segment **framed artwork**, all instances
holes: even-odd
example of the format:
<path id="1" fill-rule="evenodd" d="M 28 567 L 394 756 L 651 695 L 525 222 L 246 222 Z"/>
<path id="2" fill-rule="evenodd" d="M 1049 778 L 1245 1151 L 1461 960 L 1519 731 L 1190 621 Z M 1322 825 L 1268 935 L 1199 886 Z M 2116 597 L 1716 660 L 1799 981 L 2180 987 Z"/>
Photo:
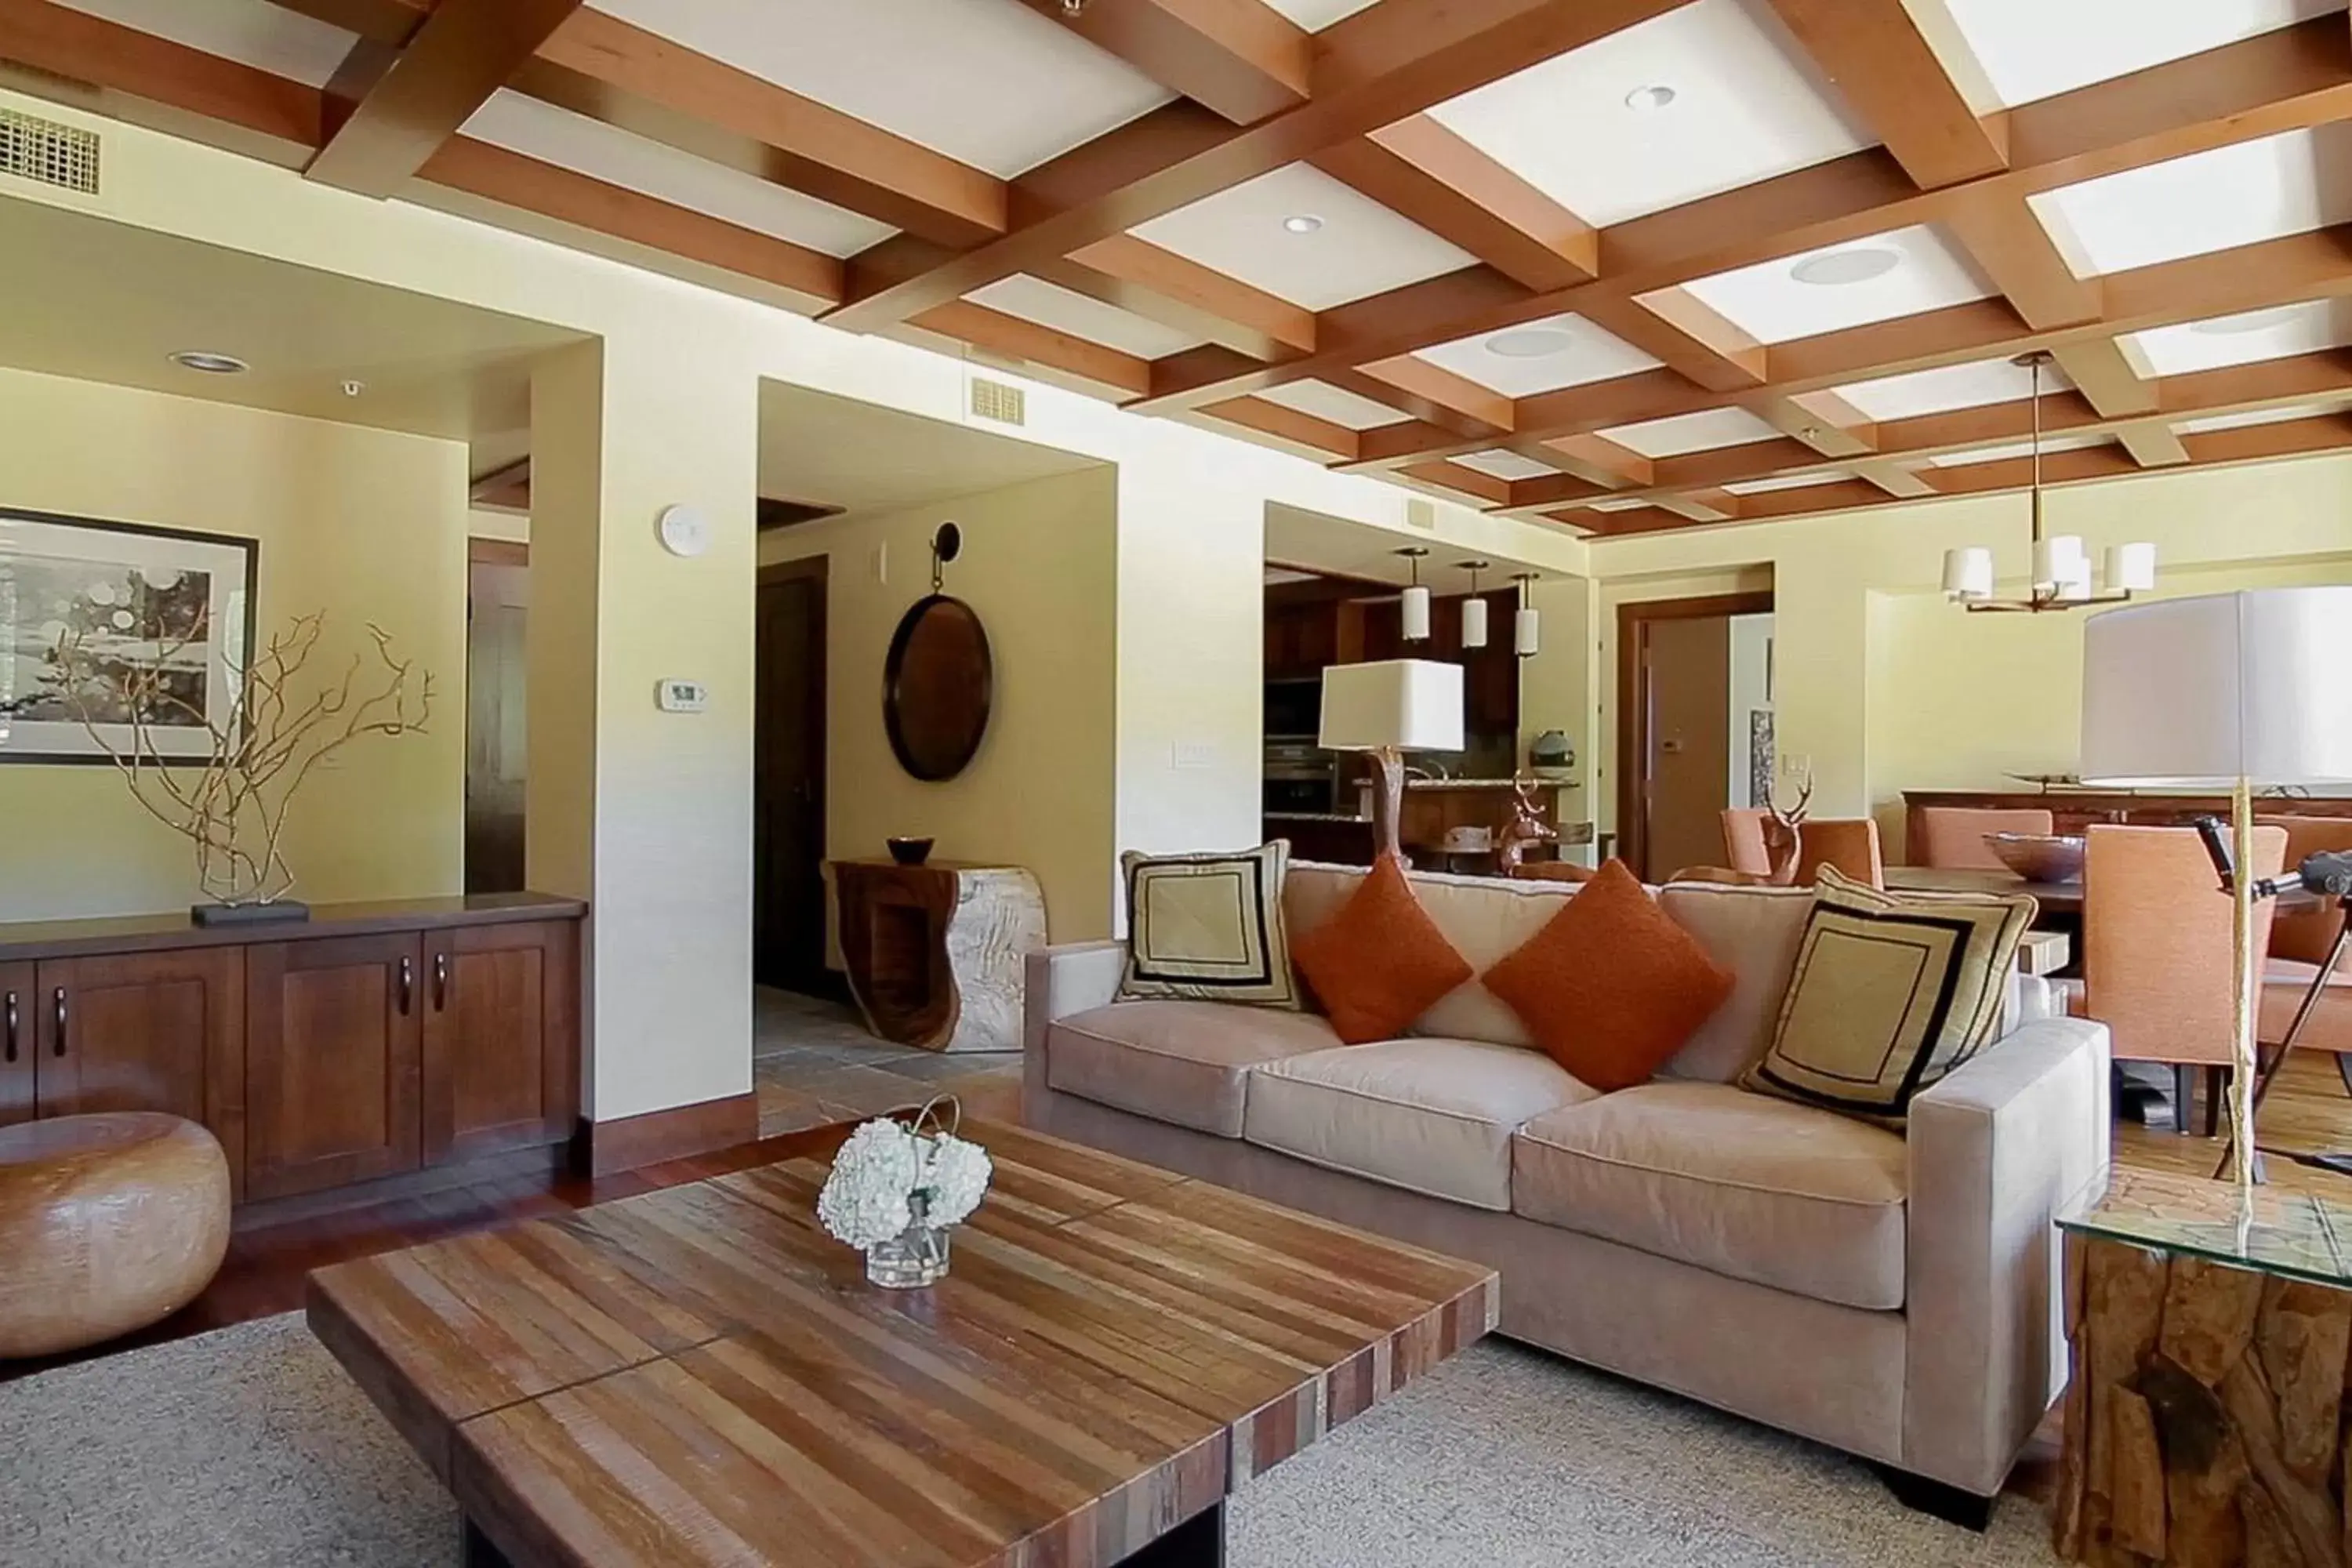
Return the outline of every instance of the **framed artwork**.
<path id="1" fill-rule="evenodd" d="M 1773 799 L 1773 783 L 1776 756 L 1774 710 L 1770 709 L 1750 709 L 1748 715 L 1748 805 L 1753 806 L 1769 806 Z"/>
<path id="2" fill-rule="evenodd" d="M 107 754 L 85 726 L 84 710 L 115 748 L 128 753 L 133 745 L 132 719 L 142 717 L 149 746 L 160 761 L 201 763 L 213 752 L 212 726 L 235 720 L 238 686 L 252 647 L 258 545 L 254 540 L 0 508 L 0 763 L 108 763 Z M 79 693 L 68 689 L 57 649 L 69 637 L 96 668 L 152 671 L 160 677 L 144 716 L 123 712 L 111 683 L 94 683 Z"/>

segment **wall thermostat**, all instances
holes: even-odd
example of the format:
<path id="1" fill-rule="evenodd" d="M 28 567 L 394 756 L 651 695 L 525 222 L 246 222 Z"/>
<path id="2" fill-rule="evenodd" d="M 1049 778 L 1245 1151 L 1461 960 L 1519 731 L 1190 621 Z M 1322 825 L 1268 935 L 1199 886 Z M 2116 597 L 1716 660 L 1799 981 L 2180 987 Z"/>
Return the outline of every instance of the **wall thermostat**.
<path id="1" fill-rule="evenodd" d="M 657 682 L 656 700 L 658 710 L 667 712 L 698 713 L 707 710 L 709 692 L 706 685 L 697 681 L 666 677 Z"/>
<path id="2" fill-rule="evenodd" d="M 667 507 L 659 514 L 656 521 L 657 534 L 664 547 L 677 556 L 694 557 L 703 554 L 709 547 L 710 535 L 709 521 L 698 509 L 678 503 Z"/>

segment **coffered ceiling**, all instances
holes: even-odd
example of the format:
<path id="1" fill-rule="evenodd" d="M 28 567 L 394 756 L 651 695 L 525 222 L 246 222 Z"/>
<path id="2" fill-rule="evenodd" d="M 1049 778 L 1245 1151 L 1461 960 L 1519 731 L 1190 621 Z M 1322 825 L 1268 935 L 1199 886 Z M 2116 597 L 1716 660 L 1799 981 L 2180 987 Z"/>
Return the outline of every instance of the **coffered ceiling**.
<path id="1" fill-rule="evenodd" d="M 857 330 L 940 341 L 1105 397 L 1489 508 L 1603 535 L 1704 526 L 2021 485 L 2031 418 L 2018 353 L 2048 348 L 2049 475 L 2059 482 L 2352 446 L 2352 27 L 2340 0 L 0 0 L 0 81 L 204 138 L 361 193 L 433 204 L 725 286 Z"/>

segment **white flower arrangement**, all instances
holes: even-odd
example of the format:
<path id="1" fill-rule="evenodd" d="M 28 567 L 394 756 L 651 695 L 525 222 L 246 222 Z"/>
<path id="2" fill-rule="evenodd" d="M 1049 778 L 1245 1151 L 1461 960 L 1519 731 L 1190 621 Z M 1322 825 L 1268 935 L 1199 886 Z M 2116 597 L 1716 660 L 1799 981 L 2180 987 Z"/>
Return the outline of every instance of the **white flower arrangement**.
<path id="1" fill-rule="evenodd" d="M 925 1106 L 909 1125 L 885 1117 L 859 1125 L 841 1148 L 817 1202 L 817 1215 L 827 1232 L 849 1247 L 866 1251 L 900 1235 L 916 1222 L 931 1228 L 950 1227 L 967 1218 L 982 1203 L 993 1170 L 985 1150 L 958 1136 L 933 1113 L 937 1101 Z M 945 1101 L 960 1125 L 960 1109 L 950 1096 Z"/>

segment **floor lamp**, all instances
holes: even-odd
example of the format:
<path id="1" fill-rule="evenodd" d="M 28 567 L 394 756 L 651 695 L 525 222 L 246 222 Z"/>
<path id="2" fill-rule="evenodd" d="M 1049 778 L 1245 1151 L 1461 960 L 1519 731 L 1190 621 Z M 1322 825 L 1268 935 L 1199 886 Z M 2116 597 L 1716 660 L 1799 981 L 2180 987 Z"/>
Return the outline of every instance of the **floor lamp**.
<path id="1" fill-rule="evenodd" d="M 1373 821 L 1375 858 L 1389 855 L 1403 861 L 1400 830 L 1403 782 L 1402 752 L 1407 750 L 1460 752 L 1464 744 L 1463 666 L 1430 660 L 1402 659 L 1328 666 L 1324 671 L 1318 741 L 1323 749 L 1369 752 L 1374 767 Z"/>
<path id="2" fill-rule="evenodd" d="M 2330 784 L 2352 781 L 2352 584 L 2246 591 L 2136 605 L 2095 616 L 2085 622 L 2081 763 L 2084 783 L 2109 786 L 2229 790 L 2231 795 L 2231 862 L 2250 867 L 2254 788 Z M 2253 951 L 2255 879 L 2233 875 L 2233 1065 L 2230 1105 L 2235 1179 L 2245 1188 L 2254 1182 L 2255 998 L 2262 956 Z"/>

